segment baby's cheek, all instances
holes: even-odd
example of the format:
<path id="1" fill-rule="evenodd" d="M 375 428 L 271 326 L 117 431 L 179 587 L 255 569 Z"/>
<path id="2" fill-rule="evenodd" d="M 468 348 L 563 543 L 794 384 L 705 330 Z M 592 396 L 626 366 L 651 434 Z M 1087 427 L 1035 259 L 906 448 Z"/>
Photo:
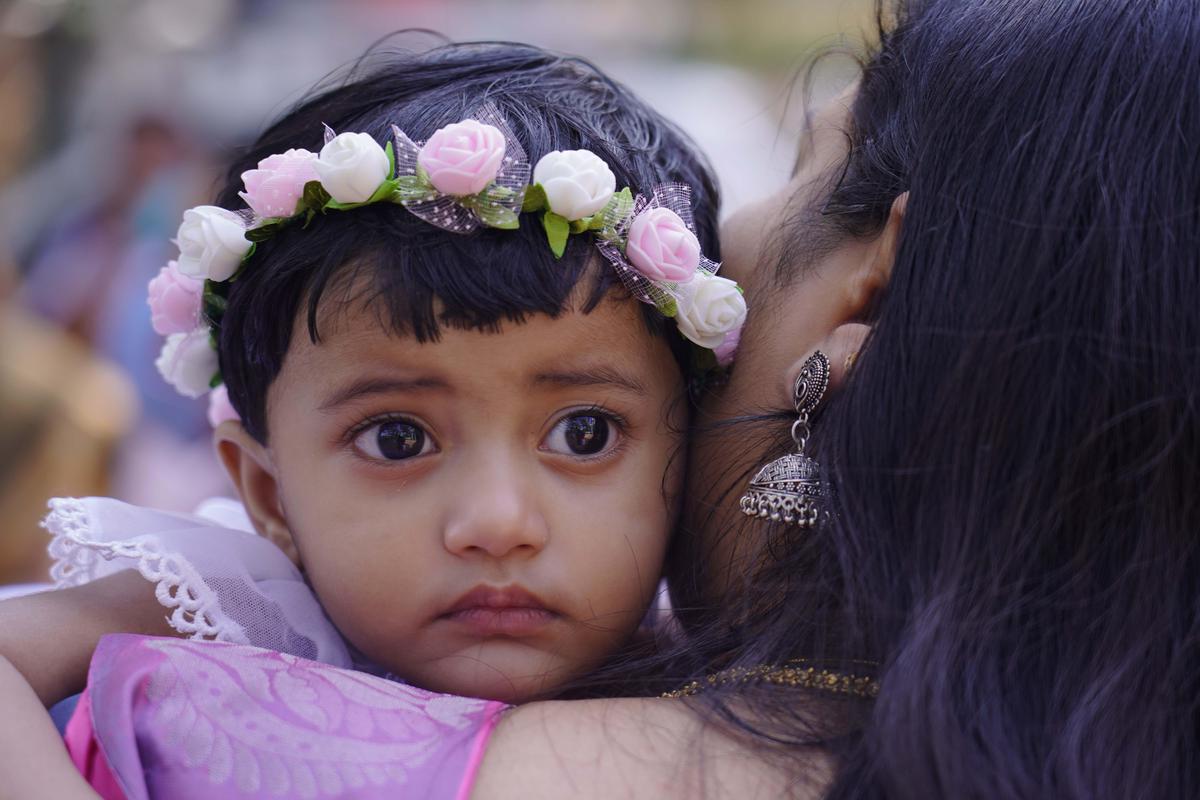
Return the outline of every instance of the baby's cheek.
<path id="1" fill-rule="evenodd" d="M 327 519 L 318 528 L 301 530 L 298 537 L 306 574 L 322 605 L 340 631 L 356 646 L 368 653 L 412 628 L 420 592 L 419 575 L 410 574 L 416 556 L 406 557 L 395 548 L 402 537 L 383 537 L 380 533 Z"/>
<path id="2" fill-rule="evenodd" d="M 572 559 L 573 579 L 581 594 L 586 592 L 589 607 L 620 618 L 621 625 L 636 625 L 653 596 L 662 573 L 664 557 L 669 540 L 673 515 L 661 492 L 656 490 L 627 498 L 627 507 L 616 513 L 587 515 L 592 522 L 588 530 L 580 532 L 581 546 Z M 634 616 L 632 620 L 623 618 L 628 613 Z"/>

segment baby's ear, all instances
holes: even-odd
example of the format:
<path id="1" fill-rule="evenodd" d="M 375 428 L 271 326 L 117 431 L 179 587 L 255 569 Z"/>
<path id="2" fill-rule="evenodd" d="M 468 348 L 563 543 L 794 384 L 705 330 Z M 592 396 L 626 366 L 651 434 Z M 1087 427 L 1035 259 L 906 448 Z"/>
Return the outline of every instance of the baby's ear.
<path id="1" fill-rule="evenodd" d="M 279 547 L 298 568 L 302 566 L 296 545 L 283 511 L 275 469 L 270 454 L 265 446 L 250 436 L 239 421 L 229 420 L 219 424 L 214 431 L 213 438 L 217 454 L 234 486 L 238 492 L 248 515 L 257 532 Z"/>

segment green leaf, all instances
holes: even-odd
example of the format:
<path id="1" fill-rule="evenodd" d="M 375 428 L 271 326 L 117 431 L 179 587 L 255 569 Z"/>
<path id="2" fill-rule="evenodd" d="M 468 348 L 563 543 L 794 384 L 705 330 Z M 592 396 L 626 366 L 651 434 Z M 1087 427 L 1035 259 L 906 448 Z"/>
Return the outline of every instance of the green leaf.
<path id="1" fill-rule="evenodd" d="M 390 197 L 390 201 L 394 203 L 407 203 L 428 201 L 434 198 L 428 191 L 417 189 L 405 189 L 401 188 L 395 190 Z"/>
<path id="2" fill-rule="evenodd" d="M 389 165 L 389 171 L 388 173 L 389 179 L 396 174 L 396 163 L 394 150 L 392 141 L 390 140 L 385 143 L 385 153 L 388 159 Z"/>
<path id="3" fill-rule="evenodd" d="M 659 311 L 664 317 L 673 318 L 678 314 L 678 306 L 677 301 L 673 298 L 668 297 L 667 300 L 656 304 Z"/>
<path id="4" fill-rule="evenodd" d="M 594 231 L 596 237 L 613 244 L 620 248 L 621 252 L 625 253 L 626 241 L 619 236 L 616 230 L 610 227 L 604 226 Z"/>
<path id="5" fill-rule="evenodd" d="M 556 258 L 561 258 L 564 253 L 570 230 L 569 222 L 563 217 L 547 210 L 543 215 L 542 222 L 546 232 L 549 245 Z"/>
<path id="6" fill-rule="evenodd" d="M 485 199 L 491 202 L 496 202 L 505 200 L 511 197 L 515 194 L 514 190 L 508 187 L 498 185 L 493 183 L 484 191 Z"/>
<path id="7" fill-rule="evenodd" d="M 258 242 L 252 242 L 250 247 L 242 258 L 237 269 L 225 283 L 235 283 L 244 270 L 247 263 L 254 255 L 258 247 Z"/>
<path id="8" fill-rule="evenodd" d="M 487 226 L 500 229 L 513 230 L 519 228 L 519 220 L 517 214 L 508 207 L 497 205 L 492 206 L 476 204 L 473 209 L 477 215 Z"/>
<path id="9" fill-rule="evenodd" d="M 403 175 L 394 179 L 395 186 L 401 189 L 427 191 L 433 188 L 418 175 Z"/>
<path id="10" fill-rule="evenodd" d="M 302 201 L 306 208 L 311 212 L 317 212 L 323 210 L 330 201 L 331 197 L 318 180 L 313 180 L 305 184 L 302 196 Z"/>
<path id="11" fill-rule="evenodd" d="M 221 374 L 218 372 L 210 379 L 209 386 L 210 389 L 215 389 L 222 385 L 223 381 Z"/>
<path id="12" fill-rule="evenodd" d="M 526 213 L 537 211 L 547 207 L 547 199 L 544 188 L 539 184 L 534 184 L 527 187 L 522 203 L 522 211 Z"/>
<path id="13" fill-rule="evenodd" d="M 619 192 L 615 193 L 606 206 L 599 214 L 602 218 L 611 218 L 617 221 L 624 219 L 632 209 L 634 204 L 632 193 L 630 187 L 625 187 Z"/>
<path id="14" fill-rule="evenodd" d="M 227 307 L 227 298 L 215 293 L 209 286 L 212 282 L 206 280 L 206 285 L 202 297 L 202 307 L 206 318 L 215 320 L 220 318 L 224 313 Z"/>
<path id="15" fill-rule="evenodd" d="M 383 181 L 366 200 L 355 202 L 342 202 L 332 199 L 326 201 L 324 209 L 349 210 L 362 207 L 386 200 L 391 200 L 398 185 L 396 180 L 390 178 Z"/>
<path id="16" fill-rule="evenodd" d="M 283 226 L 283 222 L 271 222 L 246 231 L 244 235 L 247 240 L 256 243 L 264 241 L 277 234 Z"/>
<path id="17" fill-rule="evenodd" d="M 692 345 L 691 368 L 695 379 L 702 382 L 706 380 L 713 372 L 719 369 L 719 363 L 713 350 Z"/>
<path id="18" fill-rule="evenodd" d="M 603 210 L 592 216 L 589 230 L 595 231 L 600 238 L 610 242 L 616 242 L 623 247 L 624 243 L 618 235 L 618 227 L 631 213 L 634 203 L 632 193 L 629 187 L 625 187 L 619 192 L 615 193 Z"/>
<path id="19" fill-rule="evenodd" d="M 580 220 L 573 220 L 569 222 L 570 229 L 570 233 L 575 234 L 585 233 L 589 228 L 591 217 Z"/>
<path id="20" fill-rule="evenodd" d="M 393 180 L 393 189 L 389 199 L 393 202 L 418 202 L 433 199 L 435 195 L 432 186 L 419 175 L 403 175 Z"/>
<path id="21" fill-rule="evenodd" d="M 362 205 L 375 203 L 391 197 L 396 188 L 396 183 L 394 179 L 388 179 L 381 183 L 375 191 Z"/>

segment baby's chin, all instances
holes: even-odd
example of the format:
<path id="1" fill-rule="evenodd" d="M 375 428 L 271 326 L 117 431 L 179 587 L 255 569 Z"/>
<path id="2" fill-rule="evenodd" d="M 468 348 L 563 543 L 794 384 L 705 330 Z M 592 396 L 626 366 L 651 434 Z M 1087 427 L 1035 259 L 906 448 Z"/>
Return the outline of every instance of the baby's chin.
<path id="1" fill-rule="evenodd" d="M 449 694 L 493 700 L 514 704 L 552 697 L 570 682 L 595 666 L 594 660 L 575 661 L 561 654 L 549 653 L 514 640 L 493 639 L 473 645 L 468 649 L 438 657 L 420 664 L 396 664 L 392 671 L 411 684 L 427 690 Z"/>

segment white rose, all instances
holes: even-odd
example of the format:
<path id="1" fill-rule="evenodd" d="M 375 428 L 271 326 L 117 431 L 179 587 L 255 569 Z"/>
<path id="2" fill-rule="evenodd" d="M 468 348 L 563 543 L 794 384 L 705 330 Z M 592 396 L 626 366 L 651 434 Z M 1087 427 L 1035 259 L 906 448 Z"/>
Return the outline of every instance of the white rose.
<path id="1" fill-rule="evenodd" d="M 688 339 L 704 348 L 714 349 L 723 343 L 728 333 L 741 327 L 746 319 L 747 308 L 744 298 L 734 281 L 703 272 L 697 272 L 690 282 L 680 285 L 681 295 L 678 299 L 676 321 L 681 333 Z"/>
<path id="2" fill-rule="evenodd" d="M 541 185 L 545 192 L 550 210 L 570 221 L 583 219 L 605 208 L 615 191 L 615 176 L 602 158 L 587 150 L 552 151 L 540 159 L 533 170 L 533 183 Z"/>
<path id="3" fill-rule="evenodd" d="M 390 177 L 391 166 L 385 151 L 369 134 L 348 132 L 338 135 L 323 146 L 314 165 L 323 187 L 335 201 L 343 203 L 359 203 L 367 201 L 383 182 Z"/>
<path id="4" fill-rule="evenodd" d="M 175 240 L 180 249 L 177 268 L 181 274 L 197 279 L 210 279 L 218 282 L 228 280 L 237 270 L 242 260 L 253 244 L 245 238 L 246 226 L 242 218 L 234 212 L 215 206 L 199 206 L 185 211 Z"/>
<path id="5" fill-rule="evenodd" d="M 155 364 L 163 378 L 181 394 L 194 398 L 199 397 L 210 390 L 210 383 L 219 370 L 218 355 L 209 342 L 209 330 L 205 327 L 186 333 L 176 333 L 167 337 L 160 355 Z"/>

